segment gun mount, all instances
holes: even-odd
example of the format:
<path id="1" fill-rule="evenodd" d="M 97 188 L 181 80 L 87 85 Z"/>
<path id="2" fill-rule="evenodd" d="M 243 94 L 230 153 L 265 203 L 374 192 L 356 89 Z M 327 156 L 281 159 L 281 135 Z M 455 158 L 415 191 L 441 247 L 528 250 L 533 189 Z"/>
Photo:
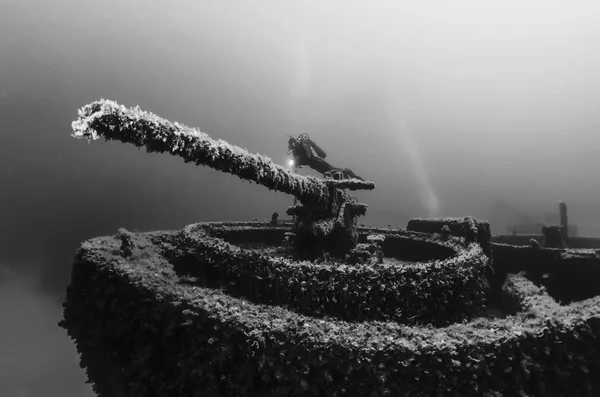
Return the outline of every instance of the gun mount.
<path id="1" fill-rule="evenodd" d="M 276 191 L 294 195 L 301 204 L 290 207 L 286 213 L 296 216 L 292 243 L 298 253 L 313 256 L 326 251 L 338 256 L 344 255 L 357 244 L 357 217 L 366 214 L 367 205 L 355 201 L 346 190 L 374 190 L 374 183 L 357 179 L 347 179 L 319 178 L 299 175 L 275 163 L 271 159 L 230 144 L 222 140 L 216 140 L 197 129 L 163 119 L 153 113 L 142 111 L 139 107 L 127 108 L 113 101 L 101 99 L 79 109 L 79 118 L 72 123 L 73 137 L 84 138 L 89 142 L 103 137 L 107 140 L 115 140 L 145 148 L 147 152 L 166 153 L 182 157 L 184 161 L 210 167 L 218 171 L 229 173 Z"/>

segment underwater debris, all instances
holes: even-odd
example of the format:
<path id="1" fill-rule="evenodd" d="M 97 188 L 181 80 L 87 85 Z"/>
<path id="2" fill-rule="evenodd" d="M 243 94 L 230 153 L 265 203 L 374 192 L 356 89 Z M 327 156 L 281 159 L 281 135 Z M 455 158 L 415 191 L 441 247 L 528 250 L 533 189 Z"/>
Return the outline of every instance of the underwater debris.
<path id="1" fill-rule="evenodd" d="M 542 233 L 544 237 L 542 243 L 539 245 L 543 248 L 568 248 L 563 238 L 564 232 L 562 226 L 552 225 L 554 226 L 542 226 Z"/>
<path id="2" fill-rule="evenodd" d="M 120 250 L 122 253 L 123 257 L 128 257 L 132 255 L 133 253 L 133 244 L 132 240 L 133 238 L 131 232 L 130 232 L 123 228 L 120 228 L 117 235 L 119 239 L 120 237 L 121 243 Z"/>

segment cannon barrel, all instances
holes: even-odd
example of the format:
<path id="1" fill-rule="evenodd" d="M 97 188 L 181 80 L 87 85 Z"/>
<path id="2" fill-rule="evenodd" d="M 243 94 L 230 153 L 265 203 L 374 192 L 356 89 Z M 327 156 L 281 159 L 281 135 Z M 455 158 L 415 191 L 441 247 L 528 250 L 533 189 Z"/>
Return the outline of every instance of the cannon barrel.
<path id="1" fill-rule="evenodd" d="M 294 195 L 301 201 L 308 199 L 312 202 L 321 202 L 326 203 L 333 189 L 370 190 L 374 188 L 374 183 L 355 179 L 347 180 L 320 179 L 309 176 L 301 176 L 275 163 L 263 155 L 250 153 L 246 150 L 221 140 L 216 140 L 197 129 L 164 119 L 152 113 L 144 111 L 138 107 L 128 108 L 113 101 L 103 99 L 89 104 L 80 109 L 78 119 L 72 123 L 73 137 L 87 139 L 91 141 L 102 137 L 106 140 L 115 140 L 133 144 L 138 147 L 145 147 L 146 151 L 160 153 L 166 152 L 182 157 L 185 161 L 210 167 L 216 170 L 236 175 L 242 179 L 254 182 L 270 189 Z"/>

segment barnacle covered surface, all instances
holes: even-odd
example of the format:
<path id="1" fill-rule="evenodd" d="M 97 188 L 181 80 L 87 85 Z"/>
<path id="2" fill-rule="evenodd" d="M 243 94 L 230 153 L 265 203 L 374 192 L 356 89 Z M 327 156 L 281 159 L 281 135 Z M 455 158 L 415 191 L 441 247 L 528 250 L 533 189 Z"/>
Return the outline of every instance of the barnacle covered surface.
<path id="1" fill-rule="evenodd" d="M 522 274 L 508 274 L 502 290 L 506 314 L 499 317 L 479 317 L 465 307 L 469 320 L 443 318 L 445 297 L 431 292 L 472 291 L 486 290 L 484 285 L 457 286 L 458 279 L 445 277 L 443 265 L 434 273 L 436 259 L 415 263 L 391 262 L 382 267 L 374 262 L 346 266 L 332 263 L 297 262 L 242 248 L 242 238 L 235 236 L 238 230 L 247 236 L 259 229 L 275 246 L 283 227 L 260 226 L 250 223 L 194 224 L 181 231 L 138 234 L 121 231 L 115 236 L 92 239 L 84 243 L 77 253 L 62 324 L 76 343 L 82 363 L 100 396 L 168 396 L 243 395 L 252 396 L 374 396 L 487 395 L 594 396 L 599 390 L 600 360 L 595 353 L 600 346 L 600 297 L 562 306 Z M 392 314 L 382 296 L 398 297 L 398 307 L 427 307 L 439 316 L 416 318 Z M 431 236 L 435 243 L 458 252 L 480 254 L 483 250 L 452 236 L 443 242 Z M 383 239 L 410 237 L 416 241 L 427 236 L 389 231 Z M 354 294 L 362 294 L 360 307 L 350 303 Z M 418 287 L 402 285 L 402 281 L 419 280 Z M 394 271 L 397 284 L 385 273 Z M 481 256 L 480 269 L 488 262 Z M 450 264 L 447 275 L 455 271 Z"/>
<path id="2" fill-rule="evenodd" d="M 79 110 L 79 118 L 72 123 L 73 136 L 91 141 L 103 137 L 107 140 L 115 140 L 133 144 L 138 147 L 145 147 L 148 152 L 162 153 L 167 152 L 181 157 L 187 162 L 208 166 L 216 170 L 236 175 L 242 179 L 255 182 L 270 189 L 294 195 L 300 200 L 301 206 L 298 211 L 294 242 L 299 255 L 314 257 L 326 252 L 342 256 L 355 247 L 357 238 L 356 231 L 356 218 L 365 214 L 367 206 L 356 202 L 346 190 L 373 189 L 375 183 L 356 179 L 337 180 L 333 179 L 320 179 L 308 176 L 301 176 L 274 163 L 268 158 L 259 154 L 253 154 L 244 149 L 230 144 L 222 140 L 215 140 L 199 130 L 160 118 L 156 115 L 142 110 L 138 107 L 128 108 L 109 100 L 101 100 L 87 105 Z"/>
<path id="3" fill-rule="evenodd" d="M 326 316 L 349 321 L 381 320 L 407 323 L 424 322 L 438 325 L 469 318 L 485 305 L 488 260 L 476 242 L 464 247 L 462 240 L 434 241 L 430 236 L 413 234 L 390 236 L 383 242 L 384 254 L 391 258 L 402 253 L 394 250 L 394 246 L 404 245 L 405 256 L 410 257 L 411 261 L 366 262 L 353 266 L 336 259 L 317 261 L 298 261 L 278 255 L 245 250 L 212 234 L 211 223 L 189 225 L 170 242 L 161 246 L 164 254 L 180 272 L 199 278 L 202 284 L 225 289 L 229 293 L 262 303 L 282 305 L 303 314 L 322 317 Z M 417 260 L 420 254 L 424 261 Z"/>
<path id="4" fill-rule="evenodd" d="M 145 147 L 148 152 L 167 153 L 181 157 L 187 162 L 208 166 L 216 170 L 229 173 L 264 186 L 270 189 L 294 195 L 301 200 L 317 197 L 320 202 L 327 202 L 332 189 L 363 190 L 370 190 L 374 188 L 374 182 L 351 179 L 347 180 L 321 179 L 309 176 L 302 176 L 294 173 L 288 169 L 274 163 L 266 156 L 251 153 L 246 150 L 221 140 L 215 140 L 199 129 L 186 126 L 176 122 L 171 122 L 156 115 L 142 110 L 138 107 L 128 108 L 113 101 L 103 99 L 87 105 L 80 109 L 78 119 L 72 123 L 73 137 L 84 138 L 90 141 L 103 137 L 107 140 L 115 140 L 133 144 L 138 147 Z"/>

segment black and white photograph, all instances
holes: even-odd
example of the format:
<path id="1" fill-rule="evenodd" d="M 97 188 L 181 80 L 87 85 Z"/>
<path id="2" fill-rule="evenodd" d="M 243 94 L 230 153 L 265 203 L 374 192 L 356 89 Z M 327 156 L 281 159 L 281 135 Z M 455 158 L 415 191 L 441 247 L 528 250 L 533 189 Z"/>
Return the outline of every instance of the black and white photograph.
<path id="1" fill-rule="evenodd" d="M 256 397 L 535 396 L 600 397 L 600 2 L 588 0 L 0 0 L 0 397 Z"/>

